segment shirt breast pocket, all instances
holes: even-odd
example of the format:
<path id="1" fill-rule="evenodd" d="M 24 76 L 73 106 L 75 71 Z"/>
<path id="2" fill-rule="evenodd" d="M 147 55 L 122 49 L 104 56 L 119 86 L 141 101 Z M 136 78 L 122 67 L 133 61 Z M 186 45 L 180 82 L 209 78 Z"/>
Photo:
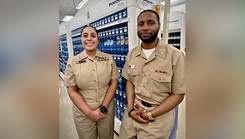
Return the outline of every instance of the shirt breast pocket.
<path id="1" fill-rule="evenodd" d="M 150 79 L 151 77 L 150 83 L 150 85 L 149 83 L 151 89 L 153 93 L 167 92 L 171 92 L 171 78 L 173 77 L 162 73 L 151 73 Z"/>
<path id="2" fill-rule="evenodd" d="M 137 80 L 138 82 L 139 75 L 137 74 L 139 74 L 137 69 L 128 69 L 129 78 L 131 82 L 135 85 L 139 84 L 138 83 Z"/>

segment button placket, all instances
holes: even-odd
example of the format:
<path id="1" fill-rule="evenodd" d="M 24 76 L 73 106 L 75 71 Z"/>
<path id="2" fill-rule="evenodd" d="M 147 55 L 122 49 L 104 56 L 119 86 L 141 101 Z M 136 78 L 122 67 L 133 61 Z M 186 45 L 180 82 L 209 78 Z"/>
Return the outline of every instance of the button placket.
<path id="1" fill-rule="evenodd" d="M 142 80 L 142 87 L 146 88 L 147 82 L 148 82 L 147 77 L 146 75 L 148 74 L 144 71 L 148 71 L 145 69 L 149 68 L 147 67 L 148 65 L 146 62 L 142 67 L 142 75 L 144 76 L 141 76 Z"/>
<path id="2" fill-rule="evenodd" d="M 98 77 L 97 70 L 97 66 L 96 62 L 98 62 L 94 60 L 93 64 L 93 68 L 92 71 L 94 71 L 94 80 L 93 81 L 95 85 L 96 98 L 96 102 L 99 102 L 99 95 L 100 97 L 99 92 L 98 87 L 99 89 L 98 84 Z"/>

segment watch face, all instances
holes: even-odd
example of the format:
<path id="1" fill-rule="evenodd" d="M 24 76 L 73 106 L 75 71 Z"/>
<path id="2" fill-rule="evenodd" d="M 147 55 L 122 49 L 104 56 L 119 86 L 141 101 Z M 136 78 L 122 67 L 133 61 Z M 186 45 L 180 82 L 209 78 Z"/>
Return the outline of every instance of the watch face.
<path id="1" fill-rule="evenodd" d="M 107 108 L 105 106 L 101 106 L 100 109 L 101 112 L 103 113 L 107 113 Z"/>

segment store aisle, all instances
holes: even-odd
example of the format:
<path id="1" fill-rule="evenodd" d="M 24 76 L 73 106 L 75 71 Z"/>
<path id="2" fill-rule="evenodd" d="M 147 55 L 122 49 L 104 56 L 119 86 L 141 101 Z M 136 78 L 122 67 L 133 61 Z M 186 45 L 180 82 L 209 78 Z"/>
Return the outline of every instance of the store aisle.
<path id="1" fill-rule="evenodd" d="M 72 112 L 72 103 L 68 95 L 66 88 L 64 87 L 64 83 L 62 79 L 60 79 L 59 86 L 59 97 L 60 95 L 59 102 L 59 139 L 78 139 L 77 133 L 76 130 L 73 119 Z M 114 139 L 118 139 L 118 137 L 115 133 L 114 135 Z"/>
<path id="2" fill-rule="evenodd" d="M 64 83 L 62 79 L 60 79 L 59 86 L 59 97 L 60 95 L 59 102 L 59 139 L 78 139 L 77 133 L 76 130 L 73 119 L 72 112 L 72 103 L 68 95 L 66 88 L 64 87 Z"/>

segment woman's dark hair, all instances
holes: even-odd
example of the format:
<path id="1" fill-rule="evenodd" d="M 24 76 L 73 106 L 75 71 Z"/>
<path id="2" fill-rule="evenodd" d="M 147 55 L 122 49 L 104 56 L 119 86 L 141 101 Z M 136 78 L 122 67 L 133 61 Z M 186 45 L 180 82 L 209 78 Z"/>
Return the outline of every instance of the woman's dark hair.
<path id="1" fill-rule="evenodd" d="M 96 32 L 98 37 L 98 31 L 95 27 L 88 25 L 86 25 L 86 26 L 82 28 L 81 32 L 81 36 L 82 35 L 83 30 L 88 27 L 92 27 Z"/>

